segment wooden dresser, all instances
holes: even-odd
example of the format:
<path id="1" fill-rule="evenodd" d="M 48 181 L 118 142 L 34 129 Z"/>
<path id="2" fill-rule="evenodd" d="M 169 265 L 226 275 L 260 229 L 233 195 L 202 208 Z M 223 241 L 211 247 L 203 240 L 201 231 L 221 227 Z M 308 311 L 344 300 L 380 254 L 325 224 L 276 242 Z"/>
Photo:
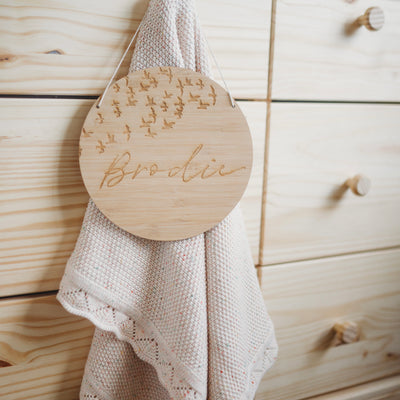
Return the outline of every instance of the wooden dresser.
<path id="1" fill-rule="evenodd" d="M 241 202 L 253 255 L 265 301 L 275 325 L 279 349 L 278 362 L 263 376 L 255 400 L 356 400 L 400 399 L 400 3 L 396 0 L 246 0 L 196 0 L 204 30 L 229 87 L 246 116 L 251 129 L 255 153 L 251 180 Z M 76 400 L 94 328 L 90 322 L 67 313 L 55 298 L 63 270 L 77 239 L 88 198 L 80 176 L 78 161 L 78 141 L 83 121 L 91 105 L 101 93 L 147 7 L 148 0 L 81 1 L 75 0 L 4 0 L 0 2 L 0 137 L 0 236 L 0 399 Z M 128 71 L 130 52 L 118 76 Z M 215 64 L 214 77 L 220 82 Z"/>

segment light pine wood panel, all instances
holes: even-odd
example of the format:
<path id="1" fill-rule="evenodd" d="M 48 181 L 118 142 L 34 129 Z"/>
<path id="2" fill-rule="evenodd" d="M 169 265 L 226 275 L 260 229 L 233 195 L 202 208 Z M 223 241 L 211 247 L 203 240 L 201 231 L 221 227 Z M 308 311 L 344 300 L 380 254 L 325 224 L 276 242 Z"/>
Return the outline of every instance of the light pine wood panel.
<path id="1" fill-rule="evenodd" d="M 1 99 L 0 114 L 1 139 L 0 156 L 0 189 L 1 193 L 0 208 L 0 277 L 0 296 L 57 289 L 67 261 L 75 245 L 88 199 L 88 196 L 81 179 L 78 161 L 78 142 L 83 121 L 93 101 L 85 100 L 6 99 Z"/>
<path id="2" fill-rule="evenodd" d="M 258 264 L 260 235 L 261 215 L 261 204 L 264 163 L 264 151 L 266 123 L 266 103 L 262 102 L 241 102 L 238 103 L 247 119 L 251 132 L 253 144 L 253 162 L 251 175 L 246 189 L 240 201 L 240 206 L 242 210 L 247 235 L 253 255 L 254 264 Z"/>
<path id="3" fill-rule="evenodd" d="M 297 400 L 362 383 L 400 372 L 400 248 L 378 251 L 271 266 L 261 267 L 261 286 L 266 305 L 275 326 L 279 352 L 277 361 L 265 375 L 257 391 L 256 400 Z M 349 320 L 357 324 L 360 330 L 360 340 L 353 343 L 332 346 L 334 335 L 334 323 Z"/>
<path id="4" fill-rule="evenodd" d="M 369 0 L 348 1 L 340 0 L 335 1 L 313 0 L 277 0 L 276 27 L 273 82 L 272 87 L 272 99 L 304 99 L 394 101 L 400 101 L 400 40 L 400 3 L 395 0 L 383 0 L 379 1 Z M 347 34 L 347 27 L 371 6 L 378 6 L 383 9 L 385 21 L 382 30 L 372 32 L 362 26 L 352 34 Z"/>
<path id="5" fill-rule="evenodd" d="M 0 375 L 0 397 L 4 400 L 24 400 L 28 399 L 53 400 L 65 400 L 78 399 L 80 386 L 86 360 L 90 347 L 94 326 L 86 319 L 75 316 L 65 311 L 54 296 L 37 296 L 0 301 L 0 358 L 1 362 Z"/>
<path id="6" fill-rule="evenodd" d="M 391 377 L 382 379 L 353 387 L 335 392 L 311 398 L 310 400 L 398 400 L 400 397 L 400 375 L 396 375 Z"/>
<path id="7" fill-rule="evenodd" d="M 69 94 L 99 95 L 104 89 L 106 84 L 146 10 L 149 0 L 117 0 L 110 2 L 68 0 L 44 0 L 39 3 L 25 0 L 6 0 L 1 3 L 0 10 L 2 28 L 0 34 L 1 49 L 0 54 L 0 93 Z M 238 0 L 221 1 L 200 0 L 196 3 L 202 26 L 228 85 L 236 98 L 255 98 L 262 99 L 266 97 L 270 9 L 271 0 L 252 0 L 245 2 Z M 117 77 L 126 75 L 132 53 L 129 53 Z M 214 64 L 213 72 L 217 81 L 222 83 Z"/>
<path id="8" fill-rule="evenodd" d="M 0 261 L 0 296 L 58 289 L 58 285 L 68 259 L 75 245 L 88 199 L 88 196 L 81 179 L 78 161 L 78 144 L 81 128 L 85 117 L 93 102 L 93 100 L 0 99 L 0 123 L 1 135 L 0 158 Z M 254 152 L 253 169 L 249 183 L 241 201 L 247 231 L 255 263 L 257 263 L 260 225 L 262 177 L 266 111 L 264 102 L 242 102 L 238 102 L 248 121 L 252 135 Z"/>
<path id="9" fill-rule="evenodd" d="M 330 104 L 272 103 L 271 113 L 266 195 L 263 241 L 260 264 L 269 264 L 400 245 L 400 105 Z M 356 196 L 345 184 L 346 180 L 358 174 L 366 175 L 371 181 L 370 191 L 364 196 Z"/>

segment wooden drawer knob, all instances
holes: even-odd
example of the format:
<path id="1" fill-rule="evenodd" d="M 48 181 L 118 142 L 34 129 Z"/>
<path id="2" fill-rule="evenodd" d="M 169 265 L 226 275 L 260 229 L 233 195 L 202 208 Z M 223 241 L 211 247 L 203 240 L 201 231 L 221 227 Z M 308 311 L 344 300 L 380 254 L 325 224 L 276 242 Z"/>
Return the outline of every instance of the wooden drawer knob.
<path id="1" fill-rule="evenodd" d="M 334 328 L 335 332 L 334 345 L 336 346 L 341 344 L 352 343 L 359 341 L 360 335 L 360 330 L 358 326 L 355 322 L 351 321 L 343 321 L 335 323 Z"/>
<path id="2" fill-rule="evenodd" d="M 364 196 L 369 192 L 371 184 L 370 179 L 363 175 L 359 174 L 351 178 L 346 181 L 346 185 L 351 188 L 354 194 L 361 196 Z"/>
<path id="3" fill-rule="evenodd" d="M 383 27 L 384 23 L 384 14 L 383 10 L 379 7 L 369 7 L 365 12 L 365 13 L 356 20 L 359 26 L 364 25 L 368 30 L 375 31 L 379 30 Z"/>

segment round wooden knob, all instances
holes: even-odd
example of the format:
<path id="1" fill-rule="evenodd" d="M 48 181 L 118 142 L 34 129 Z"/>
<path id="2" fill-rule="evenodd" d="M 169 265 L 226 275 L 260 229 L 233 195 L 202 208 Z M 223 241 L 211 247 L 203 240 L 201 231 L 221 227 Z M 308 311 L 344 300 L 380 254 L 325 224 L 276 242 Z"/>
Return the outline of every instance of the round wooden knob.
<path id="1" fill-rule="evenodd" d="M 383 10 L 379 7 L 369 7 L 365 12 L 365 13 L 356 20 L 359 25 L 361 26 L 361 25 L 365 26 L 368 30 L 375 31 L 379 30 L 383 27 L 384 23 L 384 14 Z"/>
<path id="2" fill-rule="evenodd" d="M 352 178 L 348 179 L 346 182 L 347 186 L 350 187 L 354 194 L 361 196 L 364 196 L 369 192 L 371 184 L 370 179 L 363 175 L 358 174 Z"/>
<path id="3" fill-rule="evenodd" d="M 336 346 L 342 344 L 353 343 L 359 341 L 360 337 L 360 330 L 358 326 L 355 322 L 351 321 L 343 321 L 335 323 L 333 328 L 335 332 L 334 345 Z"/>

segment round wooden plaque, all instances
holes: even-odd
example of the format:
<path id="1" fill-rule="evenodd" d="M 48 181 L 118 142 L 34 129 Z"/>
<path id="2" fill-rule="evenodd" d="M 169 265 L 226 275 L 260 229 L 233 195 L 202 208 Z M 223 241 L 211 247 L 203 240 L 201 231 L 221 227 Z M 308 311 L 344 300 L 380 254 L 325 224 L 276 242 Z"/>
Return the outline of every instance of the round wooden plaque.
<path id="1" fill-rule="evenodd" d="M 177 240 L 191 237 L 206 231 L 224 219 L 240 200 L 248 183 L 252 166 L 252 140 L 246 120 L 238 105 L 232 106 L 227 92 L 213 80 L 195 71 L 174 67 L 156 67 L 130 73 L 111 86 L 106 94 L 100 107 L 95 104 L 89 112 L 83 126 L 80 141 L 80 168 L 84 183 L 91 197 L 101 212 L 120 228 L 140 237 L 156 240 Z"/>

